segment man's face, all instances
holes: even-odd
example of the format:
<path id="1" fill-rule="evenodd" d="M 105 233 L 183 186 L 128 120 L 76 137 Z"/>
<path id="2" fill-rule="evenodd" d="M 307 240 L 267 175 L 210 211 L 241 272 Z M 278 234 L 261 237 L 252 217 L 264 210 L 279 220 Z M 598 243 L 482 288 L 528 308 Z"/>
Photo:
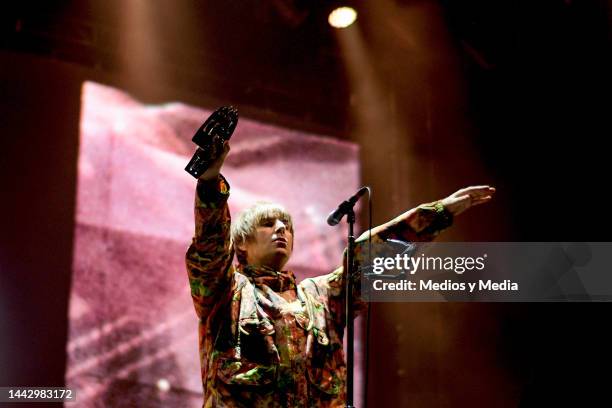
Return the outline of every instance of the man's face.
<path id="1" fill-rule="evenodd" d="M 238 246 L 241 250 L 247 252 L 247 261 L 249 265 L 260 266 L 266 266 L 276 270 L 281 270 L 289 259 L 292 253 L 293 245 L 293 238 L 292 227 L 288 220 L 276 218 L 266 218 L 257 226 L 252 238 Z"/>

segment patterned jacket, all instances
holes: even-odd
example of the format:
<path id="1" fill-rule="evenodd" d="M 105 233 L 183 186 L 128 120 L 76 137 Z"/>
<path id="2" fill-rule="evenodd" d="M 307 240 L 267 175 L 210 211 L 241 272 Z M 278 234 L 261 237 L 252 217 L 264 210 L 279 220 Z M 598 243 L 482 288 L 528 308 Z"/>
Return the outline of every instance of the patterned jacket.
<path id="1" fill-rule="evenodd" d="M 217 181 L 205 183 L 199 180 L 195 203 L 196 234 L 185 256 L 192 298 L 199 321 L 199 345 L 204 396 L 203 407 L 344 407 L 346 370 L 342 343 L 345 323 L 344 292 L 346 275 L 342 266 L 329 274 L 306 279 L 297 286 L 293 273 L 258 267 L 232 265 L 234 253 L 230 237 L 230 215 L 227 203 L 230 187 L 222 176 Z M 382 242 L 390 238 L 408 241 L 430 241 L 452 221 L 449 213 L 437 202 L 420 206 L 372 230 L 372 242 Z M 354 277 L 355 313 L 364 308 L 359 296 L 359 277 Z M 363 234 L 357 241 L 364 242 L 368 234 Z"/>

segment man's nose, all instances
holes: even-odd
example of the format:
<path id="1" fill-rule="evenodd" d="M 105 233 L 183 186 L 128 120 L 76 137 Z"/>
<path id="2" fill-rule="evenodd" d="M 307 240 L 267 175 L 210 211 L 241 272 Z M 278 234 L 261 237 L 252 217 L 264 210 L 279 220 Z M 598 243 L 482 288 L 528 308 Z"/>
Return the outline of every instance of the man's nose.
<path id="1" fill-rule="evenodd" d="M 274 227 L 275 232 L 285 231 L 286 230 L 286 226 L 284 222 L 280 220 L 277 219 L 275 225 L 275 229 Z"/>

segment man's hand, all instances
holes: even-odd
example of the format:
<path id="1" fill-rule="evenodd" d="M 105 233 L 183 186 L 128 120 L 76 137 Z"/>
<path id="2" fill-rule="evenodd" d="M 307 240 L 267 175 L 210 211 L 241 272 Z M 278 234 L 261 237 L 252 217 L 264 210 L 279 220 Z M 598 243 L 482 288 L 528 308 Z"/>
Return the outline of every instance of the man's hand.
<path id="1" fill-rule="evenodd" d="M 445 208 L 453 214 L 453 216 L 456 216 L 473 206 L 485 203 L 491 200 L 496 190 L 490 186 L 485 185 L 481 186 L 473 186 L 461 189 L 440 201 Z"/>
<path id="2" fill-rule="evenodd" d="M 210 167 L 199 177 L 200 180 L 207 181 L 217 179 L 220 173 L 223 164 L 226 157 L 230 150 L 229 142 L 226 141 L 223 145 L 223 152 L 215 161 L 211 163 Z"/>

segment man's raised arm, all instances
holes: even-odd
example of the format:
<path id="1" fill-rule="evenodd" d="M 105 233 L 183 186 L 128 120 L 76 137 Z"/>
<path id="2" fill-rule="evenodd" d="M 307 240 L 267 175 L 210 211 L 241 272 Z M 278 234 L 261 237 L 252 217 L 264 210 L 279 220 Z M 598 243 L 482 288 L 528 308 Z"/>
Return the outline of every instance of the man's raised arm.
<path id="1" fill-rule="evenodd" d="M 232 264 L 233 252 L 230 236 L 230 230 L 231 220 L 227 201 L 229 194 L 229 186 L 226 180 L 219 173 L 230 146 L 226 144 L 224 154 L 212 164 L 210 168 L 199 178 L 196 191 L 195 206 L 195 235 L 186 254 L 186 263 L 192 297 L 196 311 L 202 323 L 205 323 L 214 307 L 230 289 L 233 272 Z"/>

